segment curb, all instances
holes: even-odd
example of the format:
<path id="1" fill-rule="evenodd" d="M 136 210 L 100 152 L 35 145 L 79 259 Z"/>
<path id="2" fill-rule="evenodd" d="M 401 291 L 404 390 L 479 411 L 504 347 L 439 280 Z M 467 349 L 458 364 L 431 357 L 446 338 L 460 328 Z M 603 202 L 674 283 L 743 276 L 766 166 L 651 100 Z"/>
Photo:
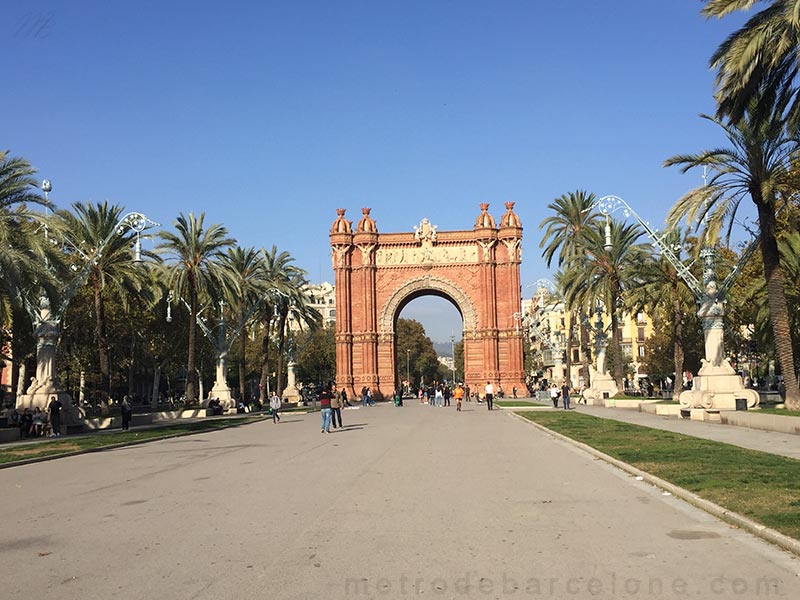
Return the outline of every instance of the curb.
<path id="1" fill-rule="evenodd" d="M 559 433 L 511 412 L 510 416 L 530 425 L 562 441 L 568 442 L 590 454 L 634 476 L 639 477 L 644 481 L 669 492 L 673 495 L 706 512 L 722 520 L 738 527 L 795 555 L 800 556 L 800 540 L 797 540 L 739 514 L 722 507 L 672 483 L 650 474 L 620 460 L 606 454 L 586 444 Z"/>
<path id="2" fill-rule="evenodd" d="M 0 464 L 0 470 L 8 468 L 23 466 L 53 460 L 85 454 L 100 452 L 144 444 L 148 443 L 211 432 L 256 423 L 265 420 L 266 417 L 245 423 L 232 424 L 227 427 L 204 431 L 186 432 L 177 433 L 161 437 L 138 440 L 134 440 L 100 447 L 60 453 L 37 457 L 10 462 Z"/>

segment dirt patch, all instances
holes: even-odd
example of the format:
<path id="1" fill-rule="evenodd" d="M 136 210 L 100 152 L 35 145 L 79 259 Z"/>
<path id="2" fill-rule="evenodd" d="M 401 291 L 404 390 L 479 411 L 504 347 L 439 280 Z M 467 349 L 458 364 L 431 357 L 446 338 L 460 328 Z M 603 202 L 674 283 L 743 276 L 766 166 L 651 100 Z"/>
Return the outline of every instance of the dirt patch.
<path id="1" fill-rule="evenodd" d="M 82 450 L 80 446 L 74 443 L 70 444 L 59 444 L 57 445 L 51 444 L 38 447 L 19 449 L 10 449 L 6 451 L 14 456 L 23 457 L 32 456 L 46 452 L 69 452 Z"/>

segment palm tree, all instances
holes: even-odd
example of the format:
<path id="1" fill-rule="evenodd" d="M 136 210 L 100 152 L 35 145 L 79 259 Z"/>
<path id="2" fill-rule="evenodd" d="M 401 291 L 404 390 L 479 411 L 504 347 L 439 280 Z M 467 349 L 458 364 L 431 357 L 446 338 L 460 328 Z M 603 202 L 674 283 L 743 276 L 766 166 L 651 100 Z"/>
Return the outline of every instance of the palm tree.
<path id="1" fill-rule="evenodd" d="M 555 199 L 546 207 L 555 213 L 540 222 L 539 229 L 545 230 L 539 245 L 543 252 L 547 267 L 550 268 L 553 259 L 557 257 L 557 264 L 560 268 L 567 262 L 582 254 L 585 241 L 585 233 L 588 229 L 600 227 L 601 219 L 599 213 L 594 209 L 595 195 L 582 190 L 577 190 Z M 566 346 L 566 369 L 569 377 L 571 369 L 571 355 L 570 348 L 575 324 L 579 322 L 582 365 L 582 373 L 585 384 L 589 385 L 589 331 L 583 323 L 582 315 L 585 311 L 587 305 L 579 301 L 572 303 L 565 303 L 565 307 L 571 314 Z"/>
<path id="2" fill-rule="evenodd" d="M 773 111 L 768 119 L 756 121 L 750 118 L 750 110 L 735 124 L 728 124 L 707 115 L 702 116 L 723 128 L 731 144 L 731 148 L 718 148 L 691 155 L 677 155 L 665 161 L 665 166 L 681 165 L 682 173 L 699 166 L 709 167 L 713 173 L 706 186 L 692 190 L 679 200 L 668 215 L 668 222 L 673 225 L 685 217 L 690 221 L 700 222 L 708 217 L 703 236 L 715 242 L 721 230 L 727 224 L 726 240 L 729 240 L 735 217 L 743 201 L 749 197 L 755 206 L 758 214 L 758 233 L 768 297 L 768 302 L 777 357 L 781 364 L 786 385 L 786 404 L 794 409 L 800 408 L 800 393 L 792 344 L 789 316 L 777 238 L 777 212 L 792 196 L 794 191 L 790 160 L 798 147 L 798 138 L 785 135 L 785 121 L 778 111 Z"/>
<path id="3" fill-rule="evenodd" d="M 262 340 L 262 363 L 259 400 L 262 404 L 266 401 L 266 397 L 270 373 L 270 365 L 269 352 L 272 321 L 278 316 L 278 309 L 277 298 L 285 296 L 291 287 L 290 282 L 293 273 L 298 272 L 298 268 L 291 264 L 295 259 L 286 251 L 278 252 L 277 247 L 273 245 L 270 251 L 263 250 L 265 274 L 271 288 L 277 292 L 272 301 L 264 303 L 259 315 L 261 320 L 264 333 Z"/>
<path id="4" fill-rule="evenodd" d="M 672 263 L 663 256 L 642 255 L 642 260 L 633 264 L 630 273 L 637 285 L 631 287 L 626 300 L 633 313 L 643 309 L 650 315 L 668 314 L 671 327 L 671 336 L 673 340 L 673 356 L 676 381 L 680 381 L 680 377 L 684 370 L 686 316 L 694 310 L 695 301 L 692 292 L 678 274 Z M 688 233 L 674 228 L 662 238 L 665 244 L 672 248 L 676 256 L 680 257 L 680 248 L 690 248 L 695 241 L 689 237 Z"/>
<path id="5" fill-rule="evenodd" d="M 631 273 L 633 266 L 642 259 L 643 247 L 636 243 L 643 232 L 638 224 L 625 224 L 609 219 L 610 244 L 606 243 L 604 232 L 601 228 L 588 228 L 584 231 L 583 254 L 576 253 L 565 265 L 564 275 L 561 279 L 564 289 L 565 302 L 571 305 L 592 303 L 596 300 L 601 300 L 610 316 L 611 324 L 611 359 L 613 374 L 619 389 L 623 389 L 624 366 L 620 312 L 624 307 L 624 295 L 630 287 L 636 285 Z"/>
<path id="6" fill-rule="evenodd" d="M 246 387 L 246 353 L 247 323 L 244 322 L 247 315 L 256 304 L 260 302 L 267 291 L 267 283 L 265 265 L 263 254 L 253 247 L 242 248 L 238 245 L 228 249 L 222 258 L 222 265 L 228 271 L 230 284 L 226 290 L 229 301 L 234 308 L 237 327 L 242 328 L 239 337 L 239 349 L 240 359 L 238 371 L 240 398 L 244 399 Z"/>
<path id="7" fill-rule="evenodd" d="M 48 249 L 44 243 L 44 237 L 36 234 L 33 227 L 35 215 L 27 210 L 27 204 L 51 206 L 38 192 L 38 182 L 32 177 L 37 171 L 24 158 L 8 156 L 8 151 L 0 151 L 0 246 L 3 250 L 0 254 L 0 322 L 7 324 L 10 318 L 13 306 L 19 306 L 19 299 L 25 289 L 46 278 L 47 274 L 43 258 Z"/>
<path id="8" fill-rule="evenodd" d="M 800 90 L 797 84 L 800 55 L 800 0 L 773 0 L 770 5 L 752 16 L 744 25 L 725 40 L 711 57 L 709 66 L 717 71 L 718 116 L 728 116 L 733 123 L 737 122 L 749 111 L 752 101 L 765 94 L 768 101 L 758 106 L 751 116 L 757 121 L 769 119 L 771 109 L 788 107 L 788 120 L 792 130 L 796 130 L 800 122 Z M 750 9 L 757 0 L 705 0 L 706 5 L 701 12 L 707 17 L 721 18 L 734 12 Z"/>
<path id="9" fill-rule="evenodd" d="M 175 291 L 179 296 L 187 299 L 190 316 L 188 338 L 188 349 L 186 383 L 186 402 L 193 405 L 197 399 L 197 374 L 195 366 L 196 350 L 196 323 L 198 311 L 198 300 L 201 295 L 212 295 L 211 291 L 224 289 L 225 275 L 220 265 L 224 250 L 236 243 L 234 239 L 229 238 L 227 229 L 221 225 L 215 224 L 205 229 L 204 224 L 205 213 L 197 217 L 192 213 L 187 216 L 181 213 L 175 222 L 177 234 L 165 231 L 160 232 L 159 236 L 163 241 L 157 250 L 165 255 L 165 275 L 168 288 Z"/>
<path id="10" fill-rule="evenodd" d="M 298 269 L 289 275 L 288 292 L 285 296 L 280 296 L 277 300 L 278 323 L 276 328 L 278 332 L 277 386 L 280 391 L 285 388 L 285 372 L 284 357 L 286 353 L 286 342 L 287 334 L 290 334 L 290 319 L 296 321 L 302 330 L 304 325 L 311 331 L 318 329 L 322 323 L 322 316 L 311 306 L 310 299 L 306 291 L 308 285 L 304 270 Z"/>
<path id="11" fill-rule="evenodd" d="M 87 282 L 93 290 L 95 322 L 95 337 L 98 352 L 100 377 L 99 390 L 106 398 L 110 391 L 110 366 L 104 291 L 108 286 L 118 290 L 123 301 L 128 297 L 140 296 L 146 289 L 146 273 L 134 260 L 132 246 L 137 233 L 131 228 L 120 230 L 119 225 L 124 209 L 121 205 L 109 206 L 108 202 L 94 204 L 90 203 L 72 203 L 72 210 L 58 210 L 53 221 L 54 228 L 66 243 L 65 249 L 80 261 L 92 260 Z M 156 254 L 145 252 L 151 259 L 156 259 Z M 102 246 L 101 251 L 96 250 Z"/>

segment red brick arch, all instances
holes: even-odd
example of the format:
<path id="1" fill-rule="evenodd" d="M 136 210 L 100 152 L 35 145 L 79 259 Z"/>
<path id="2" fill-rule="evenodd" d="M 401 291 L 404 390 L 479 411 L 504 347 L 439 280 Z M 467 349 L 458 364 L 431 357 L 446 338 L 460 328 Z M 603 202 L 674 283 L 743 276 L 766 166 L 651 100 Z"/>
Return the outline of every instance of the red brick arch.
<path id="1" fill-rule="evenodd" d="M 399 384 L 395 347 L 395 325 L 400 311 L 412 299 L 426 295 L 441 296 L 452 302 L 462 316 L 466 384 L 478 390 L 489 380 L 509 391 L 514 387 L 524 389 L 522 336 L 515 319 L 520 314 L 520 263 L 522 226 L 509 201 L 498 228 L 484 203 L 473 230 L 439 231 L 426 218 L 410 233 L 379 233 L 368 208 L 361 209 L 363 215 L 354 231 L 342 208 L 337 210 L 338 216 L 330 232 L 336 288 L 336 334 L 337 384 L 353 395 L 364 386 L 371 387 L 379 397 L 389 394 Z"/>

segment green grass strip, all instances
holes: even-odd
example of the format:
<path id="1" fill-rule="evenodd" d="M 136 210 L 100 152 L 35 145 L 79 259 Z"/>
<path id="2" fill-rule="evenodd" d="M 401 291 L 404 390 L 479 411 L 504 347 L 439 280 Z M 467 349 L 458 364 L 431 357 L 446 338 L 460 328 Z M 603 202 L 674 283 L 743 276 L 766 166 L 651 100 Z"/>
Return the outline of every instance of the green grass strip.
<path id="1" fill-rule="evenodd" d="M 785 416 L 789 416 L 800 417 L 800 411 L 795 411 L 783 409 L 769 408 L 762 408 L 759 410 L 754 412 L 753 414 L 757 414 L 761 413 L 774 415 Z"/>
<path id="2" fill-rule="evenodd" d="M 692 492 L 699 496 L 796 539 L 800 539 L 800 461 L 785 457 L 685 435 L 572 412 L 560 412 L 519 412 L 519 416 L 537 423 Z"/>
<path id="3" fill-rule="evenodd" d="M 521 400 L 494 400 L 494 404 L 495 404 L 501 407 L 509 407 L 532 406 L 544 406 L 543 404 L 536 402 Z"/>
<path id="4" fill-rule="evenodd" d="M 253 422 L 264 419 L 260 416 L 248 418 L 214 419 L 172 425 L 161 427 L 106 433 L 87 434 L 57 438 L 30 444 L 17 444 L 0 447 L 0 464 L 4 464 L 46 457 L 55 457 L 116 446 L 122 444 L 134 443 L 218 430 Z"/>

